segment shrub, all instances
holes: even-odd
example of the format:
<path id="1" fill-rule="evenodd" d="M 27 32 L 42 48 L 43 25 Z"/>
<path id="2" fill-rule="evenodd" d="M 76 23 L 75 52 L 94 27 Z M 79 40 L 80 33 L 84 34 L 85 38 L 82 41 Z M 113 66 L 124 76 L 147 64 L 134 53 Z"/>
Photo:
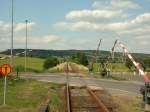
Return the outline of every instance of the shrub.
<path id="1" fill-rule="evenodd" d="M 59 62 L 57 58 L 55 57 L 50 57 L 46 59 L 43 66 L 44 68 L 45 69 L 46 69 L 56 66 Z"/>

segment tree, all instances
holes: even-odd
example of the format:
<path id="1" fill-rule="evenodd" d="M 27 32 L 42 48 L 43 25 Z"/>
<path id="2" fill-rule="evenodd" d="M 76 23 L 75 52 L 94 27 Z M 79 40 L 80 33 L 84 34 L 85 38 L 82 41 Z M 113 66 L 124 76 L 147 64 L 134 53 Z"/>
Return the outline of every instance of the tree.
<path id="1" fill-rule="evenodd" d="M 56 66 L 59 62 L 57 58 L 55 57 L 48 57 L 45 61 L 43 67 L 46 69 Z"/>
<path id="2" fill-rule="evenodd" d="M 143 59 L 141 59 L 137 62 L 139 62 L 144 71 L 145 71 L 147 67 L 146 64 L 147 63 L 144 63 Z"/>
<path id="3" fill-rule="evenodd" d="M 126 58 L 125 66 L 126 65 L 131 71 L 133 64 L 129 58 Z"/>
<path id="4" fill-rule="evenodd" d="M 76 63 L 81 64 L 87 66 L 88 64 L 88 60 L 86 55 L 84 54 L 86 53 L 78 52 L 77 54 L 71 57 L 71 61 L 75 62 Z"/>
<path id="5" fill-rule="evenodd" d="M 150 68 L 150 58 L 145 58 L 143 61 L 144 65 L 145 63 L 146 68 Z"/>

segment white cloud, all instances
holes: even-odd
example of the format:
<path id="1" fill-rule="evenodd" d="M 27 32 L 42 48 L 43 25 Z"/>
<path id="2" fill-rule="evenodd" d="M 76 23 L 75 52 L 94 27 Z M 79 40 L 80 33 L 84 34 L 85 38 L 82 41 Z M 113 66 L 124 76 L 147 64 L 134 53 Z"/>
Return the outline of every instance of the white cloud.
<path id="1" fill-rule="evenodd" d="M 15 27 L 14 30 L 16 31 L 20 31 L 25 29 L 26 28 L 26 24 L 24 23 L 17 23 L 19 24 L 15 24 L 14 27 Z M 36 23 L 32 22 L 27 24 L 29 30 L 30 29 L 35 25 L 35 24 Z"/>
<path id="2" fill-rule="evenodd" d="M 0 21 L 0 43 L 1 47 L 0 45 L 0 50 L 10 48 L 11 36 L 11 23 L 9 22 Z M 14 23 L 14 46 L 18 44 L 15 43 L 19 43 L 19 41 L 21 42 L 22 40 L 22 44 L 24 41 L 25 43 L 24 38 L 22 35 L 22 34 L 21 30 L 22 32 L 25 28 L 25 23 Z M 35 25 L 34 21 L 33 23 L 29 23 L 28 26 L 29 30 L 30 29 Z"/>
<path id="3" fill-rule="evenodd" d="M 144 38 L 145 34 L 146 35 L 150 35 L 150 26 L 143 26 L 141 27 L 130 29 L 125 30 L 121 31 L 121 34 L 125 35 L 129 35 L 140 36 L 140 38 Z M 145 37 L 146 39 L 147 37 L 148 36 Z"/>
<path id="4" fill-rule="evenodd" d="M 140 27 L 146 27 L 150 22 L 150 13 L 146 13 L 142 14 L 138 16 L 134 19 L 127 21 L 122 22 L 108 23 L 104 23 L 106 24 L 92 22 L 86 21 L 80 21 L 72 23 L 64 22 L 60 22 L 55 25 L 56 26 L 63 29 L 78 30 L 110 30 L 115 31 L 119 30 L 117 31 L 124 30 L 129 30 L 140 25 Z M 138 31 L 140 30 L 141 32 L 147 32 L 146 30 L 144 31 L 144 28 L 143 31 L 140 29 L 136 29 L 135 31 L 133 30 L 132 32 L 136 32 L 138 30 Z M 147 30 L 149 31 L 148 27 Z"/>
<path id="5" fill-rule="evenodd" d="M 92 8 L 100 9 L 115 10 L 121 10 L 119 9 L 124 10 L 133 9 L 137 9 L 141 7 L 139 4 L 132 1 L 126 0 L 112 0 L 111 2 L 107 0 L 103 1 L 95 1 L 92 6 L 94 7 Z"/>
<path id="6" fill-rule="evenodd" d="M 29 34 L 28 39 L 28 48 L 43 49 L 50 49 L 50 46 L 53 46 L 51 45 L 57 42 L 58 39 L 59 41 L 60 37 L 56 35 L 50 35 L 38 37 L 39 36 L 30 36 Z M 25 37 L 24 37 L 21 35 L 16 35 L 14 38 L 14 48 L 24 48 L 25 46 Z M 0 46 L 1 44 L 0 50 L 10 49 L 8 48 L 12 47 L 10 45 L 11 40 L 10 42 L 10 38 L 0 38 Z"/>
<path id="7" fill-rule="evenodd" d="M 150 13 L 146 13 L 142 14 L 138 16 L 133 20 L 130 22 L 133 24 L 150 24 Z"/>
<path id="8" fill-rule="evenodd" d="M 138 25 L 143 25 L 148 23 L 149 25 L 150 21 L 150 13 L 145 13 L 138 16 L 134 19 L 130 20 L 125 20 L 121 22 L 117 22 L 118 18 L 119 19 L 122 20 L 126 18 L 123 18 L 128 16 L 128 13 L 126 13 L 125 9 L 135 9 L 140 8 L 140 5 L 135 2 L 127 0 L 114 0 L 110 1 L 106 0 L 107 1 L 95 1 L 92 6 L 97 9 L 91 10 L 86 10 L 88 9 L 83 10 L 79 10 L 71 11 L 65 15 L 66 19 L 73 20 L 71 19 L 76 19 L 79 21 L 71 22 L 60 22 L 55 24 L 55 26 L 59 27 L 59 28 L 72 30 L 76 31 L 85 30 L 103 30 L 114 31 L 127 30 L 131 29 L 134 27 L 138 27 Z M 97 20 L 95 21 L 90 21 L 92 20 Z M 112 22 L 112 21 L 116 21 L 116 22 Z M 108 21 L 109 20 L 111 21 Z"/>
<path id="9" fill-rule="evenodd" d="M 89 31 L 96 30 L 119 30 L 124 29 L 128 27 L 128 24 L 126 23 L 117 23 L 105 24 L 101 24 L 92 22 L 84 21 L 80 21 L 78 22 L 72 23 L 62 22 L 55 24 L 55 26 L 63 29 L 67 29 L 76 31 L 89 30 Z"/>
<path id="10" fill-rule="evenodd" d="M 49 43 L 59 39 L 59 36 L 53 35 L 49 35 L 45 36 L 40 36 L 42 37 L 34 36 L 28 36 L 28 42 L 29 44 L 33 44 L 34 45 L 35 44 L 40 45 L 38 44 L 42 45 L 49 44 Z M 17 35 L 14 39 L 14 43 L 21 44 L 25 43 L 25 37 L 24 37 Z M 8 38 L 0 38 L 1 42 L 2 42 L 2 41 L 6 43 L 7 41 L 8 43 L 10 39 Z"/>
<path id="11" fill-rule="evenodd" d="M 48 36 L 40 37 L 31 37 L 30 42 L 32 44 L 41 44 L 39 45 L 49 44 L 49 43 L 59 39 L 59 37 L 55 35 L 46 35 Z"/>
<path id="12" fill-rule="evenodd" d="M 140 8 L 140 5 L 134 2 L 126 0 L 112 0 L 111 3 L 112 7 L 115 9 L 135 9 Z"/>
<path id="13" fill-rule="evenodd" d="M 120 17 L 126 17 L 126 13 L 125 15 L 121 10 L 116 11 L 106 10 L 79 10 L 77 11 L 73 11 L 69 12 L 66 16 L 66 19 L 110 19 Z"/>
<path id="14" fill-rule="evenodd" d="M 11 23 L 5 23 L 7 22 L 0 21 L 0 33 L 7 33 L 11 31 Z M 26 27 L 25 23 L 14 23 L 14 31 L 17 32 L 24 30 Z M 36 24 L 33 22 L 29 23 L 28 24 L 28 29 L 30 29 Z"/>

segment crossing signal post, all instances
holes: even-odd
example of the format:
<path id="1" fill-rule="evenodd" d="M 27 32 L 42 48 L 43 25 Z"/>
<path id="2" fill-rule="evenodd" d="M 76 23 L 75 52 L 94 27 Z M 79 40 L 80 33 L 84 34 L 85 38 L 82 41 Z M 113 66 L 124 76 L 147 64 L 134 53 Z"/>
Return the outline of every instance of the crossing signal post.
<path id="1" fill-rule="evenodd" d="M 8 64 L 3 64 L 0 68 L 0 73 L 4 78 L 4 100 L 3 104 L 6 105 L 6 96 L 7 82 L 7 77 L 12 71 L 12 67 Z"/>

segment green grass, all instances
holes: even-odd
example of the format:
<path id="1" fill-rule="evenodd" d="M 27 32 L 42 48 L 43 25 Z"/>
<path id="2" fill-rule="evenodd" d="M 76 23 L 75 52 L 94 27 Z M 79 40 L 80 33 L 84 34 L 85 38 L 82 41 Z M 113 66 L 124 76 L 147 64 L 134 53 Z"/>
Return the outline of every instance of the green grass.
<path id="1" fill-rule="evenodd" d="M 29 57 L 27 57 L 27 69 L 28 71 L 41 72 L 43 71 L 43 67 L 44 59 Z M 16 71 L 16 68 L 19 67 L 19 71 L 24 71 L 24 67 L 25 59 L 24 57 L 14 57 L 14 71 Z M 9 64 L 10 63 L 10 59 L 3 59 L 5 60 L 0 60 L 0 65 L 7 63 Z"/>
<path id="2" fill-rule="evenodd" d="M 3 105 L 3 81 L 4 80 L 0 79 L 0 112 L 6 111 L 11 112 L 15 111 L 15 110 L 19 111 L 20 110 L 24 110 L 24 109 L 28 111 L 35 111 L 35 110 L 41 103 L 46 96 L 48 92 L 48 90 L 53 89 L 51 90 L 55 90 L 61 87 L 60 86 L 60 85 L 49 83 L 41 82 L 33 80 L 18 79 L 13 77 L 13 80 L 11 77 L 11 79 L 9 78 L 8 82 L 6 98 L 6 104 L 7 104 L 4 108 Z M 56 109 L 58 104 L 59 105 L 60 105 L 59 97 L 56 92 L 50 92 L 49 97 L 53 102 L 56 101 L 53 104 Z M 55 98 L 54 96 L 55 94 Z M 57 105 L 55 105 L 56 103 Z"/>
<path id="3" fill-rule="evenodd" d="M 121 63 L 111 63 L 109 66 L 109 69 L 110 67 L 111 71 L 120 72 L 127 72 L 132 71 L 130 69 L 125 66 L 125 64 Z"/>
<path id="4" fill-rule="evenodd" d="M 123 63 L 109 63 L 108 65 L 108 69 L 110 69 L 110 71 L 119 72 L 130 72 L 131 70 L 126 67 Z M 101 72 L 103 69 L 100 63 L 95 63 L 93 67 L 93 72 Z"/>
<path id="5" fill-rule="evenodd" d="M 58 94 L 52 94 L 50 100 L 49 104 L 49 108 L 50 112 L 63 112 L 64 106 L 63 108 L 63 103 Z"/>
<path id="6" fill-rule="evenodd" d="M 32 57 L 27 57 L 27 71 L 36 72 L 44 72 L 43 64 L 44 64 L 45 59 L 38 58 Z M 121 63 L 109 63 L 108 65 L 108 69 L 110 69 L 110 71 L 117 72 L 131 72 L 131 70 L 126 67 L 125 64 Z M 17 71 L 17 68 L 19 68 L 19 71 L 22 72 L 24 71 L 24 67 L 25 59 L 24 57 L 14 57 L 14 71 Z M 101 72 L 103 70 L 101 64 L 99 63 L 96 64 L 96 62 L 93 67 L 93 72 Z M 59 72 L 63 72 L 63 70 L 61 69 L 55 69 L 52 68 L 48 69 L 48 72 L 53 72 L 51 73 Z M 0 65 L 7 63 L 9 64 L 10 63 L 10 59 L 3 59 L 5 60 L 0 60 Z"/>

